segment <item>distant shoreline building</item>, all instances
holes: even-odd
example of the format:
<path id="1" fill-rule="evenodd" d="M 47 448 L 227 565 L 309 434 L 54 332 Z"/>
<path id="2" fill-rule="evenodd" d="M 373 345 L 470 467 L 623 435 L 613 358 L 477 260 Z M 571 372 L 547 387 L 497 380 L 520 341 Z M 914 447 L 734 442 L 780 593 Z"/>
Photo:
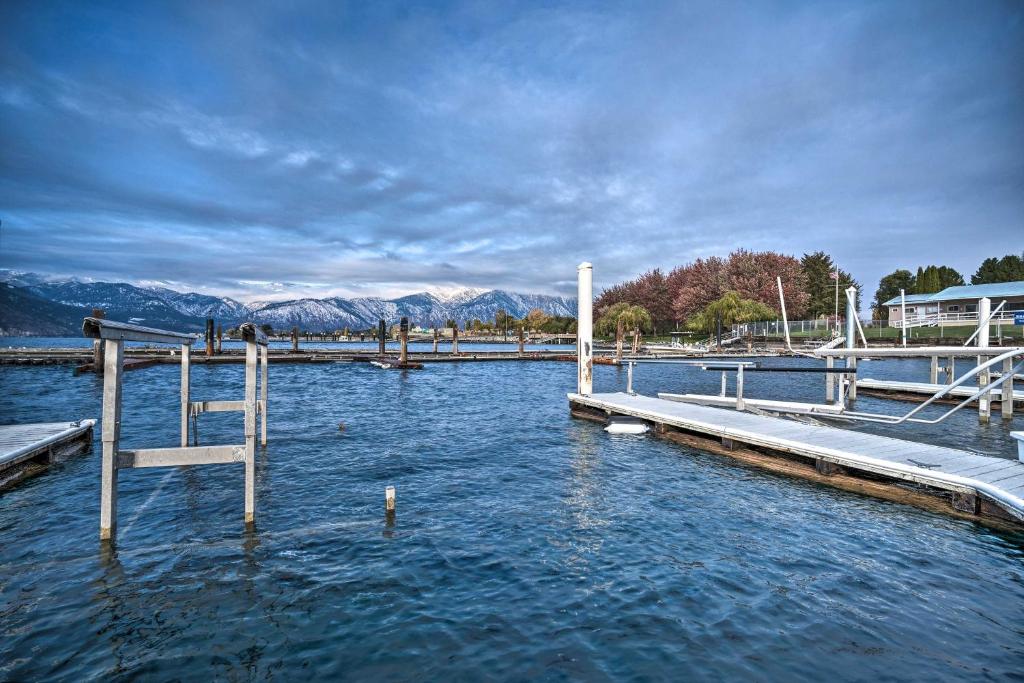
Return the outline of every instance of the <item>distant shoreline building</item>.
<path id="1" fill-rule="evenodd" d="M 1001 312 L 992 318 L 993 323 L 1013 324 L 1014 313 L 1024 311 L 1024 281 L 974 285 L 965 285 L 949 287 L 939 292 L 928 294 L 905 294 L 907 326 L 926 325 L 950 326 L 978 324 L 978 303 L 981 298 L 989 297 L 993 311 L 1004 299 L 1006 303 Z M 889 326 L 900 327 L 902 322 L 901 297 L 897 296 L 883 303 L 889 310 Z"/>

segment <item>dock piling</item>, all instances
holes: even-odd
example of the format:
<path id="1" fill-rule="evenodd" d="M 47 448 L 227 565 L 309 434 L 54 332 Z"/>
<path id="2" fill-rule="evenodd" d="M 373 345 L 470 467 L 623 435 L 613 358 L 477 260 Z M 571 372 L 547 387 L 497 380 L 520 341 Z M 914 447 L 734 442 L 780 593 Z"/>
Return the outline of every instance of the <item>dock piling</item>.
<path id="1" fill-rule="evenodd" d="M 577 393 L 584 395 L 593 394 L 593 265 L 588 262 L 583 262 L 578 267 L 578 305 L 577 328 L 578 341 L 577 346 L 578 384 Z"/>
<path id="2" fill-rule="evenodd" d="M 191 345 L 184 342 L 181 346 L 181 384 L 180 388 L 181 400 L 181 446 L 186 448 L 189 444 L 189 424 L 190 402 L 190 357 Z"/>
<path id="3" fill-rule="evenodd" d="M 402 317 L 400 320 L 400 351 L 399 362 L 403 365 L 408 362 L 408 339 L 409 321 L 407 317 Z"/>
<path id="4" fill-rule="evenodd" d="M 216 330 L 216 354 L 219 355 L 222 353 L 223 329 L 222 325 L 218 323 Z"/>
<path id="5" fill-rule="evenodd" d="M 395 511 L 396 499 L 395 486 L 387 486 L 385 490 L 385 503 L 387 512 L 392 513 Z"/>
<path id="6" fill-rule="evenodd" d="M 378 324 L 378 347 L 379 355 L 383 357 L 386 352 L 386 324 L 383 319 L 379 319 Z"/>
<path id="7" fill-rule="evenodd" d="M 458 322 L 455 320 L 452 329 L 452 344 L 451 355 L 456 356 L 458 355 L 458 341 L 459 331 Z"/>
<path id="8" fill-rule="evenodd" d="M 99 375 L 104 372 L 104 341 L 96 338 L 93 342 L 93 371 Z M 92 311 L 92 317 L 102 320 L 105 316 L 105 309 L 95 308 Z"/>
<path id="9" fill-rule="evenodd" d="M 214 354 L 214 320 L 211 318 L 207 318 L 205 324 L 205 351 L 207 357 L 212 357 Z"/>
<path id="10" fill-rule="evenodd" d="M 989 320 L 991 312 L 990 298 L 984 297 L 978 301 L 978 313 L 979 323 L 977 335 L 976 346 L 980 348 L 989 348 Z M 986 423 L 990 421 L 991 407 L 991 394 L 987 392 L 980 395 L 978 400 L 979 422 Z M 990 372 L 986 369 L 979 373 L 978 378 L 979 389 L 984 389 L 990 382 Z M 983 359 L 980 355 L 976 360 L 979 366 L 983 363 Z"/>
<path id="11" fill-rule="evenodd" d="M 518 332 L 518 354 L 521 358 L 523 356 L 525 351 L 524 347 L 525 343 L 525 333 L 524 326 L 520 325 Z"/>
<path id="12" fill-rule="evenodd" d="M 119 339 L 97 339 L 105 348 L 102 430 L 101 438 L 102 448 L 100 520 L 100 540 L 114 541 L 116 537 L 117 509 L 118 457 L 121 422 L 121 408 L 124 342 Z"/>
<path id="13" fill-rule="evenodd" d="M 743 396 L 744 382 L 744 366 L 742 363 L 737 366 L 736 389 L 736 409 L 739 411 L 743 411 L 745 407 Z"/>
<path id="14" fill-rule="evenodd" d="M 439 331 L 435 326 L 433 329 L 433 352 L 435 355 L 438 353 L 438 349 Z"/>
<path id="15" fill-rule="evenodd" d="M 1013 374 L 1014 370 L 1012 360 L 1008 358 L 1003 361 L 1002 372 L 1003 376 L 1008 378 L 1002 383 L 1001 408 L 1001 416 L 1005 419 L 1012 419 L 1014 408 L 1014 401 L 1013 390 L 1014 379 Z"/>

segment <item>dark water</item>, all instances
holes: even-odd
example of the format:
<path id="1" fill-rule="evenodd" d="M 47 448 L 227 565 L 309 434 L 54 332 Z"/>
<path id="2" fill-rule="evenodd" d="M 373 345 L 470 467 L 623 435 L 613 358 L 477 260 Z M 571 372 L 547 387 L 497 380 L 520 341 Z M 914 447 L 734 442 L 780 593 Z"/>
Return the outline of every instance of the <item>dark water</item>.
<path id="1" fill-rule="evenodd" d="M 597 424 L 569 419 L 564 393 L 574 387 L 574 366 L 556 363 L 434 365 L 415 373 L 386 372 L 354 364 L 271 366 L 269 446 L 259 452 L 256 532 L 243 531 L 241 465 L 122 471 L 120 485 L 120 540 L 116 553 L 102 553 L 98 539 L 99 449 L 0 495 L 0 679 L 227 679 L 628 680 L 661 679 L 843 680 L 1020 679 L 1024 666 L 1024 538 L 934 514 L 737 466 L 725 459 L 647 437 L 608 437 Z M 0 368 L 0 422 L 99 417 L 100 381 L 55 367 Z M 177 367 L 160 366 L 126 374 L 123 444 L 174 445 L 178 435 Z M 969 412 L 939 431 L 909 428 L 899 434 L 1013 457 L 1008 431 L 998 418 L 983 429 Z M 640 391 L 717 391 L 718 375 L 667 366 L 641 366 L 635 384 Z M 750 374 L 747 395 L 821 399 L 821 377 Z M 241 366 L 199 366 L 192 369 L 195 399 L 241 397 Z M 241 415 L 204 415 L 199 426 L 204 443 L 240 441 Z M 866 375 L 922 378 L 926 364 L 876 363 Z M 597 367 L 597 390 L 625 387 L 624 370 Z M 382 508 L 385 485 L 397 486 L 397 516 L 389 522 Z M 908 404 L 863 399 L 859 409 L 904 411 Z"/>

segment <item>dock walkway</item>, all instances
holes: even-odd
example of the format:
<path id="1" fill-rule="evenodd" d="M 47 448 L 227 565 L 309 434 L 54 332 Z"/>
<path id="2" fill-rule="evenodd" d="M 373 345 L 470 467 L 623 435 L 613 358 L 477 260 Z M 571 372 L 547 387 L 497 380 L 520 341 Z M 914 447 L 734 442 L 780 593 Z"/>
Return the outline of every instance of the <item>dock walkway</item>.
<path id="1" fill-rule="evenodd" d="M 727 444 L 738 443 L 806 457 L 841 467 L 852 473 L 863 472 L 915 483 L 956 494 L 974 497 L 968 499 L 976 514 L 979 509 L 978 497 L 992 501 L 1018 523 L 1024 522 L 1024 463 L 1017 460 L 977 455 L 970 452 L 827 426 L 816 426 L 790 420 L 619 392 L 586 395 L 571 393 L 567 395 L 572 406 L 582 406 L 609 414 L 628 415 L 721 440 Z"/>
<path id="2" fill-rule="evenodd" d="M 71 423 L 65 422 L 0 425 L 0 486 L 22 477 L 21 466 L 44 459 L 49 462 L 57 458 L 75 454 L 88 449 L 92 441 L 92 431 L 96 421 L 89 419 Z"/>
<path id="3" fill-rule="evenodd" d="M 882 380 L 870 378 L 858 378 L 857 383 L 857 389 L 881 395 L 888 393 L 903 395 L 919 395 L 923 397 L 929 397 L 937 393 L 948 385 L 933 383 L 890 380 Z M 978 386 L 962 385 L 950 390 L 947 395 L 956 399 L 962 399 L 971 396 L 978 391 Z M 1024 390 L 1013 390 L 1013 399 L 1015 403 L 1024 403 Z M 997 404 L 1001 402 L 1001 391 L 997 390 L 991 393 L 990 401 Z"/>

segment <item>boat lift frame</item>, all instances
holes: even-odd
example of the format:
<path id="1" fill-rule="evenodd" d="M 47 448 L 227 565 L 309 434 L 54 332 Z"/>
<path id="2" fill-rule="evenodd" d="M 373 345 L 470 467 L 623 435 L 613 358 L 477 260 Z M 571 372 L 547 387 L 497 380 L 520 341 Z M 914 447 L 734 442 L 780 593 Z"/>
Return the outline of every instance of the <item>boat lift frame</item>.
<path id="1" fill-rule="evenodd" d="M 99 340 L 104 343 L 104 383 L 103 387 L 100 539 L 115 543 L 117 526 L 117 486 L 119 469 L 242 462 L 245 466 L 245 495 L 244 518 L 247 525 L 255 522 L 255 448 L 257 412 L 263 416 L 261 442 L 266 444 L 267 348 L 268 341 L 265 334 L 252 323 L 245 323 L 239 328 L 246 346 L 245 392 L 243 401 L 190 402 L 190 349 L 196 335 L 163 330 L 87 316 L 83 323 L 83 336 Z M 181 345 L 181 371 L 182 447 L 125 449 L 120 447 L 124 345 L 125 341 Z M 215 410 L 244 410 L 244 444 L 201 446 L 188 446 L 188 416 Z M 261 354 L 263 367 L 262 400 L 257 401 L 257 361 Z"/>

